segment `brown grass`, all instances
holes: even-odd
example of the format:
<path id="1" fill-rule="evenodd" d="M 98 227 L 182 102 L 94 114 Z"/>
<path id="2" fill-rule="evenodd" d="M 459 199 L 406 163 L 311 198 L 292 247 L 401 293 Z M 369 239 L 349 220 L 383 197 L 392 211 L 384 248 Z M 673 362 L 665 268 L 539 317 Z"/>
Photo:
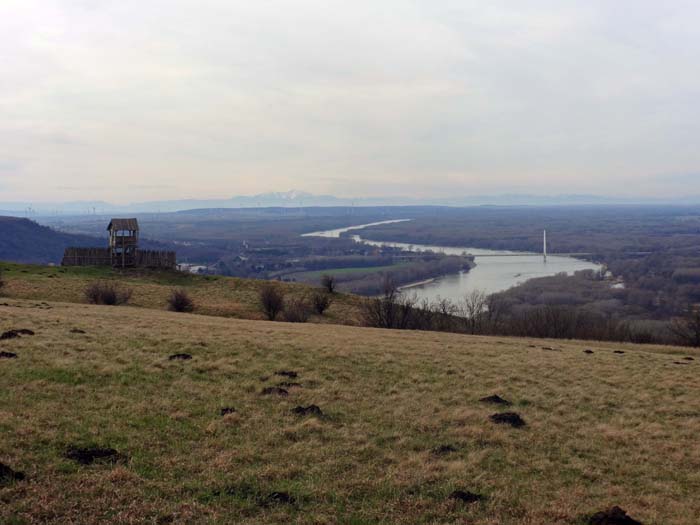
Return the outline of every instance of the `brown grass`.
<path id="1" fill-rule="evenodd" d="M 533 341 L 330 326 L 245 321 L 136 309 L 9 300 L 0 310 L 0 329 L 30 328 L 38 334 L 1 342 L 1 349 L 19 353 L 19 359 L 0 361 L 0 461 L 26 473 L 29 480 L 0 487 L 0 523 L 392 523 L 467 523 L 475 525 L 546 524 L 582 524 L 588 514 L 618 504 L 644 524 L 695 525 L 700 508 L 696 494 L 700 486 L 700 360 L 676 365 L 690 351 L 682 349 Z M 113 446 L 130 458 L 125 464 L 80 466 L 61 457 L 67 444 Z M 519 430 L 492 424 L 487 417 L 500 409 L 477 401 L 495 392 L 510 400 L 528 424 Z M 289 379 L 273 374 L 280 369 L 297 371 L 302 388 L 290 388 L 290 397 L 260 396 L 261 388 Z M 485 494 L 487 502 L 466 506 L 446 499 L 455 488 Z M 296 505 L 259 506 L 259 499 L 274 491 L 288 491 L 297 501 Z M 290 413 L 293 406 L 319 404 L 326 418 L 300 418 Z M 458 451 L 438 457 L 430 450 L 445 443 L 456 446 Z M 167 361 L 177 351 L 193 354 L 192 361 Z M 237 413 L 221 418 L 219 409 L 233 405 Z M 72 328 L 84 329 L 86 334 L 70 334 Z"/>
<path id="2" fill-rule="evenodd" d="M 0 262 L 0 268 L 7 268 L 3 275 L 6 284 L 2 296 L 19 299 L 43 300 L 76 303 L 86 303 L 85 290 L 88 285 L 96 281 L 107 282 L 114 281 L 134 292 L 128 301 L 130 306 L 155 309 L 165 309 L 174 287 L 181 289 L 187 293 L 196 305 L 194 313 L 205 315 L 246 319 L 261 319 L 265 317 L 259 307 L 259 292 L 267 281 L 211 276 L 198 276 L 172 272 L 142 271 L 127 271 L 123 272 L 100 268 L 68 268 L 13 264 Z M 334 305 L 323 315 L 314 315 L 308 321 L 318 323 L 358 324 L 360 297 L 336 293 Z M 306 296 L 313 290 L 310 286 L 291 283 L 278 283 L 281 290 L 290 298 Z"/>

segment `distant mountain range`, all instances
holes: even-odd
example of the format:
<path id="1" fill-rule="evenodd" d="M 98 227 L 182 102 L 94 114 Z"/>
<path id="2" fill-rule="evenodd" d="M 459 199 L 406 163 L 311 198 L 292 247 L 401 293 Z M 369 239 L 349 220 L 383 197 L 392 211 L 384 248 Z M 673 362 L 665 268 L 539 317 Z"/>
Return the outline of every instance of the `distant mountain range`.
<path id="1" fill-rule="evenodd" d="M 691 196 L 673 199 L 623 197 L 573 194 L 553 195 L 510 194 L 465 196 L 446 198 L 394 197 L 360 198 L 347 198 L 330 195 L 317 195 L 301 191 L 292 190 L 285 192 L 272 192 L 249 196 L 237 196 L 225 199 L 196 199 L 151 201 L 122 205 L 118 205 L 102 201 L 84 201 L 45 203 L 0 202 L 0 215 L 16 215 L 31 216 L 135 213 L 172 212 L 195 209 L 218 208 L 289 207 L 369 206 L 460 206 L 493 205 L 511 206 L 516 205 L 606 205 L 621 204 L 625 205 L 644 204 L 650 205 L 675 204 L 700 204 L 700 196 Z"/>

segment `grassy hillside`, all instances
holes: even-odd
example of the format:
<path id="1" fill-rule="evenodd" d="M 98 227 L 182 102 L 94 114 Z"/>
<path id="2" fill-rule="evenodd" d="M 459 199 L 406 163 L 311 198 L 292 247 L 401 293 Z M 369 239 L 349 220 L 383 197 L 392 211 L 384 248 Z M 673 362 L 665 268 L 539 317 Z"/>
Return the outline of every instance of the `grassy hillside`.
<path id="1" fill-rule="evenodd" d="M 0 332 L 24 328 L 36 333 L 0 341 L 0 351 L 18 355 L 0 360 L 0 462 L 26 475 L 23 481 L 0 480 L 0 523 L 319 523 L 366 524 L 468 523 L 472 525 L 583 524 L 596 512 L 617 504 L 643 524 L 689 525 L 698 523 L 700 479 L 700 356 L 681 349 L 535 341 L 414 332 L 399 332 L 330 325 L 300 325 L 226 319 L 126 307 L 105 307 L 8 299 L 0 309 Z M 72 447 L 111 447 L 119 455 L 84 465 Z M 492 422 L 488 416 L 508 411 L 517 412 L 527 424 L 520 429 Z M 456 489 L 484 496 L 482 501 L 467 504 L 448 497 Z M 496 393 L 514 404 L 508 408 L 484 403 L 479 399 Z M 296 415 L 293 408 L 316 404 L 324 415 Z M 264 388 L 283 387 L 289 395 L 263 394 Z M 169 360 L 169 355 L 189 353 L 191 360 Z M 222 417 L 222 408 L 235 409 Z"/>
<path id="2" fill-rule="evenodd" d="M 213 276 L 201 276 L 171 271 L 135 270 L 120 271 L 105 267 L 53 267 L 33 265 L 24 265 L 0 262 L 0 269 L 6 284 L 2 291 L 3 295 L 11 298 L 86 303 L 84 291 L 89 284 L 98 280 L 117 280 L 120 284 L 133 290 L 133 294 L 129 304 L 133 306 L 165 310 L 167 299 L 174 287 L 184 288 L 195 302 L 195 313 L 206 315 L 262 320 L 263 316 L 259 309 L 258 293 L 264 281 Z M 335 293 L 334 302 L 324 316 L 312 316 L 310 322 L 327 322 L 347 324 L 355 324 L 357 316 L 358 297 Z M 310 286 L 287 283 L 279 283 L 289 296 L 300 296 L 312 292 Z"/>

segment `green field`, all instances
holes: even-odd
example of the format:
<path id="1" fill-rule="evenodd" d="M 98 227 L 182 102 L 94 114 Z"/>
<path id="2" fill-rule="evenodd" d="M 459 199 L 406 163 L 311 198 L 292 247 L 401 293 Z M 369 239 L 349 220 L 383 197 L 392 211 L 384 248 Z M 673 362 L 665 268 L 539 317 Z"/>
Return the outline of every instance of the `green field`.
<path id="1" fill-rule="evenodd" d="M 357 277 L 364 275 L 382 272 L 388 272 L 402 268 L 408 265 L 408 263 L 399 263 L 391 265 L 370 267 L 355 267 L 337 268 L 288 274 L 286 277 L 290 277 L 305 282 L 318 282 L 323 275 L 342 276 L 347 275 Z"/>

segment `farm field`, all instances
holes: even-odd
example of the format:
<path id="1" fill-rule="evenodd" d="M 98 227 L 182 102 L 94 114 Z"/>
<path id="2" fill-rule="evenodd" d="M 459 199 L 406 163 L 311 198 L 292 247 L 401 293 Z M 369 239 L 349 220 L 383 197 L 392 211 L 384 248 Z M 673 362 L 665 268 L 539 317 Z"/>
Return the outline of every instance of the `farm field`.
<path id="1" fill-rule="evenodd" d="M 382 266 L 335 268 L 323 270 L 300 272 L 289 274 L 286 277 L 294 278 L 300 281 L 317 283 L 323 275 L 330 275 L 340 277 L 350 275 L 354 277 L 374 273 L 390 271 L 408 266 L 406 263 L 399 263 L 397 264 Z"/>
<path id="2" fill-rule="evenodd" d="M 618 505 L 643 524 L 695 525 L 700 511 L 697 493 L 700 488 L 700 352 L 680 348 L 478 337 L 436 333 L 379 330 L 336 325 L 288 324 L 173 313 L 143 308 L 95 306 L 10 298 L 0 300 L 0 333 L 22 330 L 0 341 L 0 351 L 17 356 L 0 357 L 0 462 L 25 478 L 0 480 L 0 524 L 55 523 L 271 523 L 540 525 L 588 523 L 594 513 Z M 521 428 L 493 422 L 491 415 L 516 412 L 525 423 Z M 511 403 L 507 406 L 480 401 L 495 394 Z"/>

